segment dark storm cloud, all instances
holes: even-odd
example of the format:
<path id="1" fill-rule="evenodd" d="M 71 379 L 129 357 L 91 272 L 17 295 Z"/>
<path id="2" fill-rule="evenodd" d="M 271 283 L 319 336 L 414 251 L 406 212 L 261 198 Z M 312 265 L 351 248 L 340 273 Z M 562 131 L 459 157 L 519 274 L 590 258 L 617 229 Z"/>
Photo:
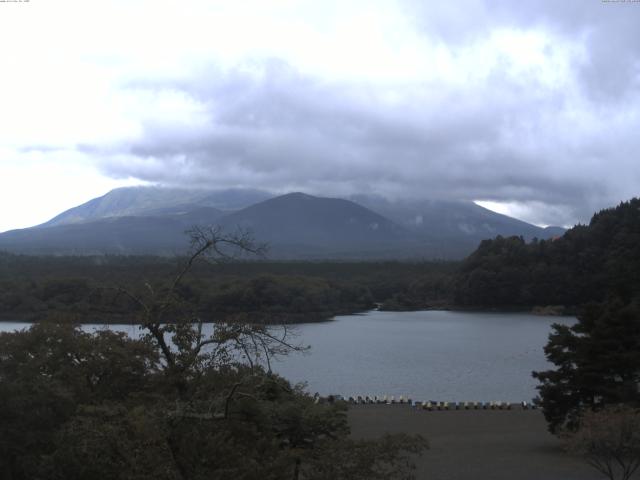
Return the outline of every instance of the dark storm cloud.
<path id="1" fill-rule="evenodd" d="M 543 223 L 568 224 L 586 220 L 593 211 L 638 193 L 640 169 L 636 166 L 640 126 L 639 64 L 640 29 L 631 28 L 640 18 L 640 4 L 631 6 L 621 15 L 619 7 L 600 2 L 519 2 L 499 3 L 467 2 L 468 9 L 454 14 L 444 6 L 431 12 L 408 5 L 421 29 L 453 45 L 479 41 L 494 28 L 548 28 L 560 40 L 583 39 L 586 58 L 576 59 L 566 83 L 547 85 L 536 72 L 525 72 L 519 77 L 509 72 L 509 64 L 496 63 L 485 82 L 457 85 L 420 83 L 375 84 L 358 80 L 327 80 L 299 73 L 295 67 L 275 59 L 252 65 L 252 69 L 221 70 L 213 67 L 187 80 L 171 82 L 135 82 L 128 87 L 144 91 L 180 91 L 199 105 L 203 115 L 194 124 L 165 118 L 144 121 L 141 135 L 135 140 L 98 151 L 104 158 L 103 169 L 112 176 L 132 176 L 152 182 L 203 187 L 245 186 L 281 191 L 299 190 L 328 195 L 378 193 L 391 197 L 479 199 L 521 203 L 531 219 Z"/>

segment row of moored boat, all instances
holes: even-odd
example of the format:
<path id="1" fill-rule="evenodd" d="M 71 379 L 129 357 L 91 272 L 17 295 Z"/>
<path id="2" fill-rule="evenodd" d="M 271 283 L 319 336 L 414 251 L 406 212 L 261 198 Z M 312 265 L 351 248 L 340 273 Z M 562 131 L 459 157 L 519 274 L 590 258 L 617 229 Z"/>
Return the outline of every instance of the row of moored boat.
<path id="1" fill-rule="evenodd" d="M 406 405 L 412 406 L 415 408 L 429 411 L 440 410 L 510 410 L 516 408 L 527 410 L 537 408 L 535 404 L 524 401 L 518 403 L 514 403 L 501 401 L 479 402 L 459 402 L 437 401 L 412 401 L 412 398 L 401 396 L 397 397 L 384 395 L 385 396 L 353 396 L 345 397 L 341 395 L 331 395 L 327 398 L 323 399 L 316 395 L 316 402 L 325 401 L 333 402 L 336 401 L 344 401 L 352 405 L 367 404 Z"/>

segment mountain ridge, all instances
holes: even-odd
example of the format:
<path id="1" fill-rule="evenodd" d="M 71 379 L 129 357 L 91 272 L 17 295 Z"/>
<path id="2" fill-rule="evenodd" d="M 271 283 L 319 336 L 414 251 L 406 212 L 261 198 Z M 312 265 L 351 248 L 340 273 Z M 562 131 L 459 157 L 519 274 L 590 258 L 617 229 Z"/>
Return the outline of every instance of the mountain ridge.
<path id="1" fill-rule="evenodd" d="M 96 220 L 103 218 L 129 216 L 156 216 L 175 213 L 185 213 L 200 207 L 210 207 L 222 210 L 233 210 L 242 208 L 271 197 L 272 195 L 264 191 L 249 189 L 204 190 L 200 189 L 196 190 L 158 187 L 152 186 L 141 186 L 137 187 L 125 187 L 114 189 L 103 195 L 60 213 L 53 218 L 37 227 L 46 227 L 74 223 L 80 223 Z"/>
<path id="2" fill-rule="evenodd" d="M 519 235 L 528 239 L 557 236 L 557 229 L 547 230 L 485 209 L 470 202 L 449 202 L 437 200 L 393 203 L 380 198 L 352 197 L 357 200 L 314 196 L 299 191 L 277 196 L 264 191 L 235 189 L 215 191 L 176 189 L 163 189 L 159 187 L 129 187 L 113 190 L 105 195 L 63 212 L 40 226 L 0 233 L 0 248 L 19 253 L 51 254 L 84 253 L 152 254 L 171 255 L 186 251 L 189 240 L 183 232 L 192 226 L 217 224 L 230 231 L 240 228 L 251 231 L 257 241 L 270 243 L 271 257 L 286 259 L 356 259 L 397 258 L 450 259 L 461 258 L 475 249 L 481 240 L 499 235 Z"/>

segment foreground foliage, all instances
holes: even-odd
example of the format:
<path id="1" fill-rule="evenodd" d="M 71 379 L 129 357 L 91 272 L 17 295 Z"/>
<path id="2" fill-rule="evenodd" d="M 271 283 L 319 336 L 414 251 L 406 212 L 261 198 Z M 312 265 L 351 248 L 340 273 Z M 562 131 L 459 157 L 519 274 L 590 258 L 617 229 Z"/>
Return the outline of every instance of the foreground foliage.
<path id="1" fill-rule="evenodd" d="M 194 233 L 192 254 L 171 282 L 137 291 L 119 288 L 113 293 L 130 299 L 134 320 L 140 327 L 140 338 L 135 339 L 114 331 L 84 332 L 78 327 L 67 323 L 42 322 L 25 331 L 0 334 L 0 479 L 261 479 L 412 479 L 412 457 L 427 446 L 421 437 L 389 436 L 377 441 L 356 441 L 350 438 L 345 404 L 316 402 L 314 398 L 271 372 L 270 357 L 304 349 L 292 341 L 287 328 L 233 321 L 233 317 L 215 324 L 210 335 L 203 334 L 203 324 L 182 285 L 196 260 L 208 253 L 226 257 L 226 248 L 253 251 L 253 244 L 244 237 L 223 236 L 216 230 Z"/>
<path id="2" fill-rule="evenodd" d="M 389 437 L 377 442 L 359 442 L 349 439 L 344 406 L 337 404 L 317 404 L 299 388 L 292 388 L 286 381 L 259 368 L 217 363 L 211 357 L 180 375 L 168 371 L 155 347 L 148 340 L 133 340 L 120 333 L 105 331 L 89 334 L 74 326 L 41 323 L 27 331 L 0 335 L 0 479 L 90 479 L 101 478 L 152 479 L 222 478 L 261 479 L 293 478 L 297 468 L 301 478 L 408 478 L 411 468 L 406 455 L 422 450 L 423 441 L 405 436 Z"/>

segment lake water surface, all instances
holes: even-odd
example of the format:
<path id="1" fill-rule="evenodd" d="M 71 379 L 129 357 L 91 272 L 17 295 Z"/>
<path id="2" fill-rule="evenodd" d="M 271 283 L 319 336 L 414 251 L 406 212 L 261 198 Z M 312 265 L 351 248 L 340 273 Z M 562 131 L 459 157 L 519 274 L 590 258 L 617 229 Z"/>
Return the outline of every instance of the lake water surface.
<path id="1" fill-rule="evenodd" d="M 362 395 L 405 395 L 417 400 L 480 401 L 528 401 L 536 395 L 535 382 L 530 371 L 550 368 L 542 352 L 552 323 L 574 324 L 575 318 L 544 317 L 526 314 L 435 311 L 405 312 L 385 312 L 373 311 L 359 315 L 340 316 L 329 322 L 302 324 L 297 327 L 297 342 L 311 346 L 310 353 L 291 355 L 273 363 L 274 370 L 294 382 L 307 381 L 309 391 L 323 394 Z M 28 327 L 28 324 L 0 322 L 0 332 Z M 133 326 L 118 325 L 109 327 L 136 336 L 139 330 Z M 87 330 L 105 327 L 98 325 L 84 325 Z"/>

